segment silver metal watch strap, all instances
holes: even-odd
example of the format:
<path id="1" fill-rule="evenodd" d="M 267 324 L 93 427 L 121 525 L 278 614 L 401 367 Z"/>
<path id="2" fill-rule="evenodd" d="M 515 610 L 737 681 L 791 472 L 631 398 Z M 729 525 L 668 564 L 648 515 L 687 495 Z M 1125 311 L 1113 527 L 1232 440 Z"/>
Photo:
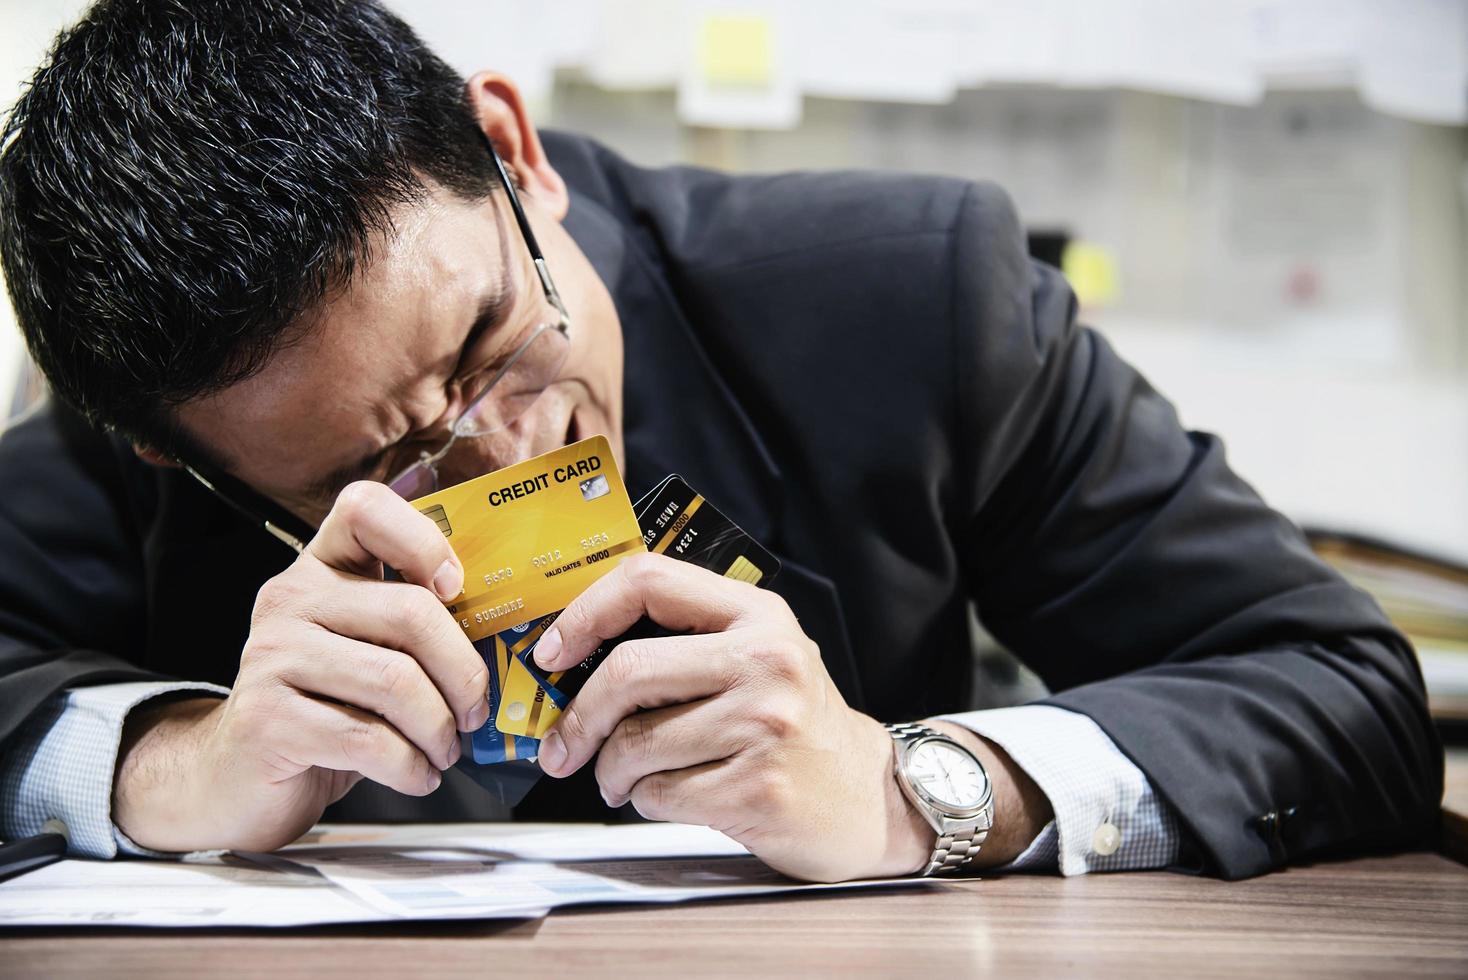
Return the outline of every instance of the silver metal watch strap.
<path id="1" fill-rule="evenodd" d="M 989 831 L 988 827 L 972 826 L 960 829 L 955 834 L 939 835 L 928 864 L 920 874 L 924 877 L 957 870 L 965 865 L 977 854 Z M 949 737 L 938 731 L 916 723 L 890 723 L 885 725 L 900 750 L 905 743 L 928 737 L 936 737 L 951 741 Z"/>

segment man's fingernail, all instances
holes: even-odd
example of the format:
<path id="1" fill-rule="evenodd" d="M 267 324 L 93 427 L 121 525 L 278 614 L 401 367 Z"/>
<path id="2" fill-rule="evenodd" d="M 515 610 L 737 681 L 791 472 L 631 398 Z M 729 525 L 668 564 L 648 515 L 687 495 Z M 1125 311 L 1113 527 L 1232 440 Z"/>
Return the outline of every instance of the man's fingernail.
<path id="1" fill-rule="evenodd" d="M 436 770 L 431 770 L 428 782 L 428 792 L 431 793 L 437 790 L 441 784 L 442 780 L 442 776 L 440 772 Z"/>
<path id="2" fill-rule="evenodd" d="M 440 598 L 446 601 L 457 597 L 462 590 L 463 582 L 462 572 L 453 560 L 445 560 L 434 575 L 433 582 L 435 591 Z"/>
<path id="3" fill-rule="evenodd" d="M 448 763 L 450 767 L 457 763 L 461 756 L 462 747 L 459 739 L 455 738 L 450 749 Z"/>
<path id="4" fill-rule="evenodd" d="M 563 646 L 562 637 L 557 627 L 550 627 L 542 636 L 536 646 L 535 659 L 538 665 L 544 669 L 550 668 L 561 651 Z"/>
<path id="5" fill-rule="evenodd" d="M 485 723 L 488 719 L 489 711 L 489 705 L 487 701 L 481 700 L 471 711 L 468 716 L 469 731 L 478 731 Z"/>
<path id="6" fill-rule="evenodd" d="M 567 756 L 567 751 L 563 741 L 558 732 L 552 731 L 543 740 L 540 747 L 539 755 L 541 763 L 543 769 L 553 774 L 564 764 Z"/>

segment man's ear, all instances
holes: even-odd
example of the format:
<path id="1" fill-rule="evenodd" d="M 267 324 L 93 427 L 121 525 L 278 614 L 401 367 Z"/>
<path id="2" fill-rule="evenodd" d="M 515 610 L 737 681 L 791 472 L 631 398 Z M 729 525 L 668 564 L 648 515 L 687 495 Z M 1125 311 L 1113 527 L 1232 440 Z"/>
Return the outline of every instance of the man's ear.
<path id="1" fill-rule="evenodd" d="M 565 183 L 546 158 L 536 130 L 529 117 L 518 89 L 506 76 L 485 70 L 470 78 L 467 85 L 467 95 L 478 124 L 490 139 L 503 161 L 541 208 L 560 220 L 564 218 L 570 204 Z"/>
<path id="2" fill-rule="evenodd" d="M 132 447 L 136 455 L 141 459 L 151 465 L 160 467 L 177 469 L 181 466 L 179 462 L 152 449 L 137 443 L 132 443 Z"/>

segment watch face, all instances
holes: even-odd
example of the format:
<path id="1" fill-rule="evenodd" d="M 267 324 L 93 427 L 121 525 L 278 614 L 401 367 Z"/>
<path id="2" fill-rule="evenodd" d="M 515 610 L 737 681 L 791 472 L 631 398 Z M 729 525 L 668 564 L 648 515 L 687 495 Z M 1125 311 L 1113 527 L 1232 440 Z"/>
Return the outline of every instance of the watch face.
<path id="1" fill-rule="evenodd" d="M 909 780 L 924 793 L 940 804 L 955 809 L 971 809 L 980 805 L 988 791 L 988 781 L 985 773 L 968 754 L 952 745 L 941 741 L 928 741 L 920 744 L 908 755 L 907 772 Z"/>

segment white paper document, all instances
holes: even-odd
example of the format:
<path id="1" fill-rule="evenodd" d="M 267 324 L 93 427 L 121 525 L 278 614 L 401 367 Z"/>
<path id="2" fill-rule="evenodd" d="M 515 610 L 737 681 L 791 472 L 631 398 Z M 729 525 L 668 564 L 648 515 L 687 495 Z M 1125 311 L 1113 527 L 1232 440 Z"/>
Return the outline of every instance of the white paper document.
<path id="1" fill-rule="evenodd" d="M 142 860 L 96 861 L 66 860 L 0 883 L 0 937 L 4 927 L 39 926 L 222 927 L 282 927 L 363 922 L 389 918 L 318 876 L 231 864 L 227 858 L 200 863 Z"/>
<path id="2" fill-rule="evenodd" d="M 82 925 L 240 927 L 281 927 L 363 922 L 444 919 L 534 918 L 565 905 L 659 903 L 920 883 L 911 879 L 831 885 L 801 885 L 772 871 L 732 840 L 706 828 L 670 824 L 526 826 L 507 824 L 461 824 L 455 825 L 321 826 L 295 844 L 271 854 L 232 854 L 185 863 L 158 861 L 65 861 L 0 884 L 0 926 Z"/>

